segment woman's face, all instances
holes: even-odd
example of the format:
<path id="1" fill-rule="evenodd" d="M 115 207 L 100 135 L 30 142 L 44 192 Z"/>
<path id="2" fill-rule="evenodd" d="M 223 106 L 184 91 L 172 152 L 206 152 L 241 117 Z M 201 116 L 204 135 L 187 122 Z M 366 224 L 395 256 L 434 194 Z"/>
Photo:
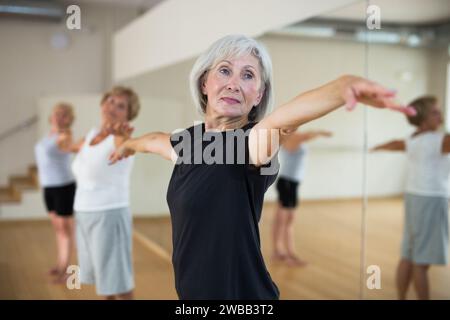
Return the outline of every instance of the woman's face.
<path id="1" fill-rule="evenodd" d="M 246 55 L 239 57 L 226 59 L 219 62 L 218 64 L 208 71 L 207 75 L 202 87 L 202 93 L 207 96 L 207 101 L 206 114 L 213 116 L 234 118 L 248 115 L 253 106 L 258 105 L 262 97 L 262 93 L 261 86 L 262 84 L 260 66 L 258 59 L 252 55 Z"/>
<path id="2" fill-rule="evenodd" d="M 128 121 L 128 98 L 124 95 L 110 95 L 101 105 L 102 118 L 104 122 L 111 123 L 124 122 Z"/>
<path id="3" fill-rule="evenodd" d="M 53 111 L 50 117 L 50 124 L 58 129 L 66 129 L 70 127 L 72 122 L 72 118 L 70 113 L 66 108 L 62 107 L 56 107 Z"/>
<path id="4" fill-rule="evenodd" d="M 426 122 L 424 124 L 431 129 L 434 130 L 438 129 L 443 122 L 442 115 L 442 113 L 438 105 L 434 105 L 429 111 L 426 118 L 424 122 Z"/>

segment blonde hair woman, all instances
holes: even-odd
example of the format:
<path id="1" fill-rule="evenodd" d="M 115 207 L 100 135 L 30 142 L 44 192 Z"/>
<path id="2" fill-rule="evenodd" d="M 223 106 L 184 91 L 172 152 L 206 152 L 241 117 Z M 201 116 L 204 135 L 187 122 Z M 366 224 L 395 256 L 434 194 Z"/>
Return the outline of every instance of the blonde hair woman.
<path id="1" fill-rule="evenodd" d="M 74 120 L 74 115 L 73 108 L 69 103 L 62 102 L 55 105 L 49 118 L 50 124 L 50 132 L 40 139 L 35 146 L 35 153 L 37 164 L 39 180 L 44 193 L 44 201 L 55 231 L 56 236 L 57 254 L 57 261 L 56 266 L 49 270 L 49 275 L 54 276 L 54 283 L 64 283 L 66 278 L 66 270 L 68 266 L 73 248 L 73 207 L 75 191 L 75 180 L 70 169 L 71 161 L 70 149 L 71 141 L 71 135 L 70 128 Z"/>
<path id="2" fill-rule="evenodd" d="M 101 102 L 101 122 L 99 126 L 90 130 L 86 136 L 76 147 L 78 153 L 73 163 L 73 170 L 77 183 L 77 189 L 75 198 L 77 249 L 81 283 L 92 284 L 96 286 L 97 294 L 109 299 L 131 299 L 133 295 L 134 282 L 132 260 L 132 221 L 129 206 L 129 181 L 133 163 L 132 157 L 118 166 L 108 166 L 108 156 L 117 147 L 130 135 L 132 130 L 127 123 L 137 117 L 140 107 L 139 98 L 134 91 L 125 87 L 115 87 L 103 95 Z"/>

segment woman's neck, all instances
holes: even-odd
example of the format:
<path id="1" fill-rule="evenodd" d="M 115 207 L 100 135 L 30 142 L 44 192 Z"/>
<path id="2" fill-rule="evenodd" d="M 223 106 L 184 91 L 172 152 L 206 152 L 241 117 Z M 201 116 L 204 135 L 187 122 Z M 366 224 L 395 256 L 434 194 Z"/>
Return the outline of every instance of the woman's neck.
<path id="1" fill-rule="evenodd" d="M 438 131 L 439 128 L 433 128 L 426 126 L 422 126 L 424 127 L 418 127 L 418 128 L 414 134 L 414 135 L 418 135 L 424 133 L 430 132 L 434 132 Z"/>
<path id="2" fill-rule="evenodd" d="M 63 128 L 61 128 L 55 125 L 52 125 L 50 129 L 50 134 L 58 134 L 63 131 L 67 130 L 69 129 Z"/>
<path id="3" fill-rule="evenodd" d="M 223 131 L 236 129 L 241 128 L 247 124 L 248 123 L 248 119 L 247 115 L 240 117 L 233 118 L 217 117 L 210 116 L 206 115 L 205 120 L 205 131 Z"/>

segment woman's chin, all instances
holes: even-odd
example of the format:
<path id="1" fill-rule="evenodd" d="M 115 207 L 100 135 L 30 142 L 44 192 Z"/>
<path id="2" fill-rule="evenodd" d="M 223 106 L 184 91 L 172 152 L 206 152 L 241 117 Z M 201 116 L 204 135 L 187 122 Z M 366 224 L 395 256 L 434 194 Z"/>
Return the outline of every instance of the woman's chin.
<path id="1" fill-rule="evenodd" d="M 245 115 L 245 113 L 242 109 L 240 105 L 224 105 L 226 106 L 221 106 L 217 108 L 216 107 L 216 112 L 219 116 L 226 117 L 239 117 Z"/>

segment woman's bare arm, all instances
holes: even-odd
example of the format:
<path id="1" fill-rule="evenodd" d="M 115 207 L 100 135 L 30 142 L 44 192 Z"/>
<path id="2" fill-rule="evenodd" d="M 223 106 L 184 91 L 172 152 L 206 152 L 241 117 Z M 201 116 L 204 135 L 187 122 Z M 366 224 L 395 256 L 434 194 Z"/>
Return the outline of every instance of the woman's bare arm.
<path id="1" fill-rule="evenodd" d="M 447 133 L 444 137 L 442 148 L 442 153 L 450 153 L 450 135 L 448 134 Z"/>
<path id="2" fill-rule="evenodd" d="M 382 150 L 391 151 L 405 151 L 406 147 L 405 142 L 402 140 L 394 140 L 387 143 L 376 146 L 369 151 L 378 151 Z"/>
<path id="3" fill-rule="evenodd" d="M 71 153 L 78 153 L 81 148 L 84 142 L 84 138 L 80 139 L 78 142 L 74 143 L 73 140 L 72 134 L 70 130 L 66 131 L 64 131 L 58 134 L 57 143 L 59 149 L 64 152 Z"/>
<path id="4" fill-rule="evenodd" d="M 151 153 L 159 155 L 168 160 L 173 160 L 174 154 L 172 146 L 170 142 L 170 134 L 161 132 L 152 132 L 137 138 L 128 139 L 112 153 L 109 159 L 111 164 L 112 164 L 129 156 L 133 155 L 137 152 L 146 153 Z"/>
<path id="5" fill-rule="evenodd" d="M 356 76 L 343 76 L 320 87 L 301 94 L 286 104 L 282 105 L 252 128 L 249 138 L 249 149 L 251 160 L 257 165 L 267 164 L 275 154 L 286 137 L 295 132 L 300 125 L 321 117 L 335 110 L 345 104 L 350 111 L 359 102 L 379 108 L 385 108 L 412 115 L 415 114 L 412 108 L 397 104 L 392 100 L 396 93 L 370 81 Z"/>

